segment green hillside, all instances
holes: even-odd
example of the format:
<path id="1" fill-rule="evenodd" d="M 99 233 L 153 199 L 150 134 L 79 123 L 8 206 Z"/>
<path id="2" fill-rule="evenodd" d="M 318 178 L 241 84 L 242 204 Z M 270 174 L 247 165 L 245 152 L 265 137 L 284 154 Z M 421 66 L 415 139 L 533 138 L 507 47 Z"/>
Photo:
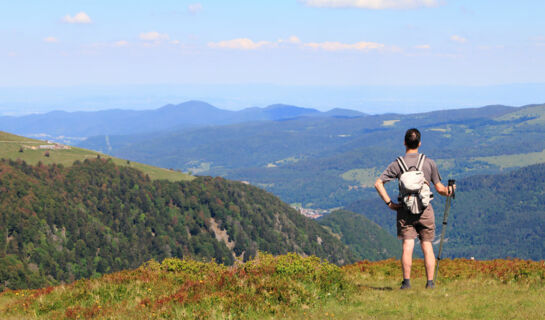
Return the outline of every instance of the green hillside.
<path id="1" fill-rule="evenodd" d="M 414 287 L 409 290 L 398 290 L 401 274 L 398 260 L 391 259 L 378 262 L 364 261 L 340 268 L 313 257 L 304 258 L 293 254 L 278 256 L 260 254 L 256 259 L 232 267 L 189 260 L 167 259 L 161 263 L 150 261 L 138 269 L 116 273 L 89 280 L 81 280 L 71 284 L 34 290 L 3 291 L 0 295 L 0 313 L 3 319 L 247 319 L 507 319 L 543 319 L 545 315 L 544 293 L 545 281 L 545 265 L 541 262 L 518 260 L 475 261 L 467 260 L 443 260 L 437 288 L 433 290 L 423 289 L 425 281 L 422 259 L 414 261 L 412 282 Z"/>
<path id="2" fill-rule="evenodd" d="M 181 181 L 194 179 L 192 176 L 177 171 L 164 169 L 136 162 L 132 162 L 102 154 L 92 151 L 75 147 L 69 147 L 69 149 L 40 149 L 40 146 L 45 146 L 52 147 L 56 144 L 45 141 L 27 138 L 0 131 L 0 158 L 7 159 L 20 159 L 29 164 L 37 165 L 40 162 L 45 165 L 52 164 L 61 164 L 65 166 L 71 166 L 77 160 L 82 161 L 86 159 L 91 159 L 99 157 L 106 158 L 111 158 L 113 162 L 118 165 L 130 167 L 140 170 L 147 174 L 153 179 L 166 179 L 172 181 Z"/>
<path id="3" fill-rule="evenodd" d="M 200 177 L 189 181 L 172 182 L 164 180 L 152 180 L 137 169 L 116 165 L 112 159 L 85 159 L 68 167 L 58 164 L 32 166 L 21 160 L 0 160 L 0 290 L 7 288 L 35 288 L 137 267 L 149 259 L 161 260 L 170 257 L 189 257 L 231 264 L 237 259 L 245 261 L 255 256 L 258 250 L 279 254 L 290 252 L 318 256 L 338 264 L 353 262 L 354 257 L 348 248 L 313 220 L 306 218 L 271 194 L 252 186 L 219 178 Z"/>
<path id="4" fill-rule="evenodd" d="M 545 199 L 542 194 L 545 189 L 545 164 L 537 164 L 501 174 L 472 176 L 457 181 L 458 192 L 449 216 L 448 239 L 444 253 L 446 257 L 474 257 L 480 259 L 491 259 L 507 257 L 540 260 L 545 258 Z M 394 235 L 396 231 L 394 213 L 387 209 L 381 199 L 377 196 L 371 200 L 362 200 L 351 204 L 347 209 L 364 215 Z M 445 197 L 437 196 L 433 201 L 438 235 L 441 229 Z M 395 183 L 389 183 L 387 186 L 396 188 Z M 396 195 L 398 190 L 392 190 L 391 195 Z"/>
<path id="5" fill-rule="evenodd" d="M 344 210 L 336 210 L 317 220 L 321 225 L 326 227 L 339 237 L 341 241 L 352 249 L 355 253 L 358 259 L 375 260 L 379 260 L 394 257 L 399 257 L 401 252 L 399 243 L 396 238 L 380 227 L 376 224 L 372 222 L 363 215 Z"/>

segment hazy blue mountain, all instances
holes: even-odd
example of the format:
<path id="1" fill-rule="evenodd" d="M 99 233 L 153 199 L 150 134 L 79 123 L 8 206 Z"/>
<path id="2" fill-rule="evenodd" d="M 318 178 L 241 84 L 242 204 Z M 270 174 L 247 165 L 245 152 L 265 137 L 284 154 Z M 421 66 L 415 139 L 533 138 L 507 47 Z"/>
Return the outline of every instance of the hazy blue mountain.
<path id="1" fill-rule="evenodd" d="M 315 109 L 279 104 L 269 106 L 265 108 L 249 108 L 238 111 L 223 110 L 201 101 L 188 101 L 177 105 L 167 105 L 158 109 L 139 111 L 118 109 L 88 112 L 72 112 L 56 111 L 43 114 L 37 114 L 18 117 L 5 116 L 0 118 L 0 126 L 3 130 L 26 136 L 34 136 L 42 134 L 46 137 L 59 137 L 70 142 L 70 137 L 86 137 L 99 135 L 138 134 L 170 130 L 179 130 L 203 126 L 213 126 L 231 124 L 252 121 L 264 121 L 290 119 L 299 117 L 320 115 L 328 117 L 349 113 L 352 117 L 364 115 L 356 111 L 337 111 L 321 112 Z"/>
<path id="2" fill-rule="evenodd" d="M 281 104 L 274 104 L 276 105 L 271 105 L 267 107 L 263 110 L 266 115 L 268 115 L 271 120 L 276 120 L 294 118 L 299 117 L 305 115 L 310 115 L 319 113 L 319 111 L 314 109 L 308 108 L 302 108 L 294 106 Z"/>
<path id="3" fill-rule="evenodd" d="M 324 116 L 341 117 L 358 117 L 362 116 L 367 115 L 367 114 L 352 110 L 348 109 L 339 108 L 335 108 L 333 109 L 323 113 L 320 114 Z"/>
<path id="4" fill-rule="evenodd" d="M 110 110 L 87 112 L 68 112 L 60 111 L 17 117 L 0 117 L 0 124 L 3 130 L 23 135 L 30 135 L 42 133 L 53 136 L 85 137 L 102 134 L 133 134 L 152 131 L 158 131 L 178 127 L 188 127 L 223 124 L 232 122 L 233 112 L 219 109 L 204 102 L 196 101 L 190 101 L 177 105 L 168 105 L 155 110 L 136 111 L 130 110 Z"/>

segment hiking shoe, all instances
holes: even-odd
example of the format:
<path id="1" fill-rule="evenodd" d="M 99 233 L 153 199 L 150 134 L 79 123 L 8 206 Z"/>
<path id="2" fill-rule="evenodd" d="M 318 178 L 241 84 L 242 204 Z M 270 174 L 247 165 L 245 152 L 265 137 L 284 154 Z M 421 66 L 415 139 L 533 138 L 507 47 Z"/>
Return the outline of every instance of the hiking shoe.
<path id="1" fill-rule="evenodd" d="M 410 289 L 411 287 L 410 282 L 403 281 L 400 288 L 401 290 Z"/>
<path id="2" fill-rule="evenodd" d="M 426 289 L 433 289 L 435 288 L 435 284 L 434 284 L 433 280 L 428 280 L 426 285 Z"/>

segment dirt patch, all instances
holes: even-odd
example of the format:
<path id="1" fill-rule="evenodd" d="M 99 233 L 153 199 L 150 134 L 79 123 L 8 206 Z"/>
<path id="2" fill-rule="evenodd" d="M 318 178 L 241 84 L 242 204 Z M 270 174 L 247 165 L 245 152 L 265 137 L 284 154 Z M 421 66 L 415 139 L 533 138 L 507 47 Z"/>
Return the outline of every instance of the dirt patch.
<path id="1" fill-rule="evenodd" d="M 220 229 L 218 224 L 215 220 L 214 218 L 210 218 L 210 228 L 214 233 L 217 240 L 220 241 L 224 242 L 227 247 L 231 250 L 233 250 L 235 246 L 235 242 L 233 241 L 229 241 L 229 237 L 226 231 L 227 230 L 222 230 Z"/>

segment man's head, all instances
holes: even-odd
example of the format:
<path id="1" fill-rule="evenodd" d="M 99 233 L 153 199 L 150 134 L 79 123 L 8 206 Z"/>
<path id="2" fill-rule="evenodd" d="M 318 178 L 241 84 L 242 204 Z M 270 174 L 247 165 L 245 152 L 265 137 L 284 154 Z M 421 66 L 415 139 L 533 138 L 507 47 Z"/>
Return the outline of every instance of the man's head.
<path id="1" fill-rule="evenodd" d="M 410 128 L 412 129 L 407 130 L 405 136 L 404 143 L 407 149 L 416 149 L 420 147 L 421 134 L 420 134 L 419 130 L 415 128 Z"/>

